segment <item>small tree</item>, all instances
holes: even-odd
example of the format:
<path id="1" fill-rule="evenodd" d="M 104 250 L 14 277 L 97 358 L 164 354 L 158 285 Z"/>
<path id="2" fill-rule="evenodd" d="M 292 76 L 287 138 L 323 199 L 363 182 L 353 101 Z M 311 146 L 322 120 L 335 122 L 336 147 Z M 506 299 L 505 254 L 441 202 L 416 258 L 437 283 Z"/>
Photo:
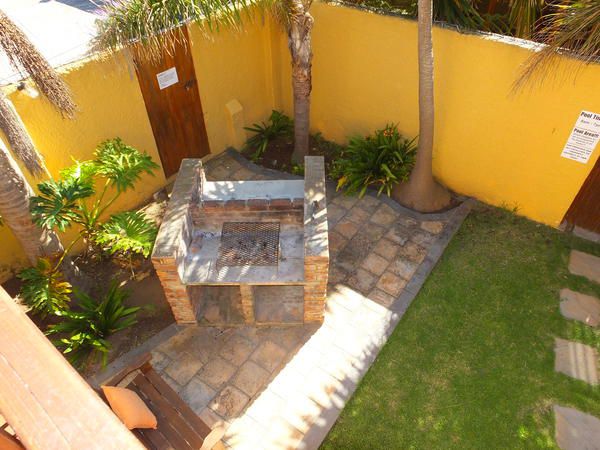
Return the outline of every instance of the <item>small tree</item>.
<path id="1" fill-rule="evenodd" d="M 25 282 L 21 291 L 21 299 L 35 311 L 60 315 L 64 312 L 65 298 L 71 288 L 70 284 L 65 285 L 59 269 L 62 261 L 73 246 L 82 239 L 86 243 L 87 254 L 101 254 L 121 256 L 131 262 L 131 254 L 140 254 L 147 257 L 151 251 L 157 232 L 156 225 L 139 212 L 133 211 L 115 214 L 103 221 L 106 212 L 122 193 L 133 188 L 143 173 L 151 174 L 158 167 L 148 155 L 139 151 L 116 138 L 102 143 L 97 147 L 95 160 L 76 162 L 73 166 L 63 170 L 59 179 L 42 182 L 38 185 L 39 195 L 31 197 L 31 211 L 34 221 L 41 229 L 63 231 L 74 226 L 78 227 L 79 232 L 55 265 L 44 259 L 33 267 L 21 272 L 20 276 Z M 101 186 L 97 193 L 96 184 Z"/>

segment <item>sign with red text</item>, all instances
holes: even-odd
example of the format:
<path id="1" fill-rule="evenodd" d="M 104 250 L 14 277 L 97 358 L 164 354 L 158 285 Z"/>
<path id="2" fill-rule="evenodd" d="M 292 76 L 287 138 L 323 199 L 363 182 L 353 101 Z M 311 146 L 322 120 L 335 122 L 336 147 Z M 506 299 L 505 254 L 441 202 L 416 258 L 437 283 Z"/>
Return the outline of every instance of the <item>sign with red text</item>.
<path id="1" fill-rule="evenodd" d="M 600 140 L 600 114 L 590 112 L 586 111 L 582 111 L 561 154 L 562 157 L 586 164 Z"/>

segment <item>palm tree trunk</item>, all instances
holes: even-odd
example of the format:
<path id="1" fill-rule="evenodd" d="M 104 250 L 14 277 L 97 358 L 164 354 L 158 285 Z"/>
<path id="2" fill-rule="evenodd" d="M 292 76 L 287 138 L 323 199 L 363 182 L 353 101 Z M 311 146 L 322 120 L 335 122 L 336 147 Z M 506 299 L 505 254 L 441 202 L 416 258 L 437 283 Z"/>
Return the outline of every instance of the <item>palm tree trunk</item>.
<path id="1" fill-rule="evenodd" d="M 0 183 L 0 214 L 3 220 L 20 242 L 30 262 L 35 264 L 39 256 L 57 257 L 62 253 L 63 248 L 58 238 L 54 232 L 42 229 L 33 223 L 29 209 L 29 202 L 32 194 L 32 190 L 4 143 L 0 140 L 0 173 L 2 173 L 2 183 Z"/>
<path id="2" fill-rule="evenodd" d="M 303 163 L 304 156 L 308 155 L 309 149 L 310 96 L 312 88 L 311 69 L 312 54 L 311 43 L 311 32 L 314 20 L 300 0 L 292 0 L 292 12 L 288 32 L 288 41 L 292 62 L 292 81 L 294 100 L 294 149 L 291 160 L 296 163 Z"/>
<path id="3" fill-rule="evenodd" d="M 17 158 L 22 161 L 28 171 L 34 176 L 49 175 L 42 158 L 35 148 L 33 143 L 14 107 L 3 91 L 0 90 L 0 130 L 2 130 L 7 138 L 12 149 Z"/>
<path id="4" fill-rule="evenodd" d="M 450 193 L 433 179 L 432 162 L 434 135 L 434 82 L 433 59 L 432 26 L 432 0 L 418 0 L 418 47 L 419 69 L 419 144 L 414 167 L 408 182 L 397 185 L 392 192 L 392 197 L 402 204 L 406 206 L 421 212 L 432 212 L 442 209 L 450 204 L 451 198 Z"/>

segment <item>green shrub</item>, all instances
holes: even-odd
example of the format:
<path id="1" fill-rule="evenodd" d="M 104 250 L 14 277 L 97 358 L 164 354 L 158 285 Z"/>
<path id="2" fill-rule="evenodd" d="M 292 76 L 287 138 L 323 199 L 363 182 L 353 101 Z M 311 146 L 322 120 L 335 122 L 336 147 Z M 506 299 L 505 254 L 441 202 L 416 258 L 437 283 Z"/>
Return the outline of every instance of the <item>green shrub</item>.
<path id="1" fill-rule="evenodd" d="M 293 120 L 281 112 L 273 110 L 269 118 L 269 124 L 263 122 L 259 124 L 255 123 L 250 127 L 245 127 L 245 129 L 255 134 L 246 141 L 246 149 L 253 149 L 254 153 L 251 155 L 251 159 L 256 160 L 265 152 L 269 142 L 278 137 L 283 136 L 292 136 L 294 127 Z"/>
<path id="2" fill-rule="evenodd" d="M 59 315 L 63 314 L 69 307 L 68 305 L 70 301 L 69 295 L 72 290 L 71 284 L 63 280 L 62 274 L 54 268 L 52 264 L 48 259 L 40 258 L 35 267 L 28 268 L 21 271 L 18 276 L 23 282 L 20 292 L 20 296 L 23 302 L 34 312 L 40 313 L 44 315 L 50 314 Z"/>
<path id="3" fill-rule="evenodd" d="M 157 233 L 157 228 L 154 223 L 146 218 L 144 214 L 138 211 L 130 211 L 112 215 L 108 222 L 104 223 L 94 237 L 96 243 L 108 253 L 114 255 L 127 256 L 132 253 L 141 254 L 145 257 L 148 257 L 152 249 Z"/>
<path id="4" fill-rule="evenodd" d="M 360 197 L 364 195 L 368 187 L 373 186 L 377 188 L 378 195 L 385 191 L 389 196 L 394 185 L 400 182 L 407 180 L 413 167 L 416 151 L 415 139 L 407 140 L 400 135 L 395 125 L 388 125 L 383 129 L 377 130 L 373 136 L 351 138 L 347 147 L 341 150 L 341 154 L 333 164 L 332 176 L 338 179 L 337 189 L 345 189 L 348 194 L 358 193 Z"/>
<path id="5" fill-rule="evenodd" d="M 61 334 L 66 336 L 54 342 L 76 367 L 80 367 L 91 356 L 101 355 L 103 365 L 106 364 L 108 352 L 111 347 L 107 339 L 111 335 L 136 323 L 136 314 L 140 307 L 125 308 L 124 301 L 129 297 L 129 292 L 119 287 L 117 283 L 113 282 L 102 299 L 98 301 L 82 292 L 76 291 L 75 294 L 79 301 L 81 311 L 68 311 L 64 313 L 64 318 L 59 324 L 49 326 L 46 335 Z"/>
<path id="6" fill-rule="evenodd" d="M 94 160 L 77 162 L 72 166 L 61 171 L 59 180 L 49 180 L 38 184 L 39 195 L 31 197 L 31 210 L 34 222 L 43 228 L 63 231 L 75 224 L 80 225 L 80 232 L 76 240 L 69 245 L 68 250 L 77 240 L 83 239 L 89 247 L 96 243 L 95 235 L 102 229 L 101 217 L 123 192 L 132 189 L 143 173 L 151 174 L 159 166 L 152 161 L 151 157 L 123 143 L 120 137 L 102 142 L 97 148 Z M 135 235 L 130 234 L 129 241 L 131 251 L 143 254 L 148 245 L 145 241 L 134 244 Z M 99 193 L 96 189 L 96 182 L 102 183 Z M 117 251 L 109 248 L 107 253 L 112 254 Z"/>

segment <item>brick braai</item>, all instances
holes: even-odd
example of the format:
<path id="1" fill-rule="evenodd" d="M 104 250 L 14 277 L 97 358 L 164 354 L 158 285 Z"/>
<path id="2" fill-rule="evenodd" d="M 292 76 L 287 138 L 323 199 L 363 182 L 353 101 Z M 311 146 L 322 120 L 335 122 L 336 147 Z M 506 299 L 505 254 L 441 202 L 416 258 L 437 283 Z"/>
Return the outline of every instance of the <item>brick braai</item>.
<path id="1" fill-rule="evenodd" d="M 273 288 L 288 286 L 303 286 L 304 294 L 300 322 L 322 322 L 326 300 L 329 259 L 324 163 L 323 157 L 305 157 L 305 180 L 227 181 L 206 182 L 201 160 L 187 159 L 182 162 L 153 251 L 152 260 L 177 323 L 197 323 L 199 312 L 204 302 L 203 293 L 208 286 L 239 286 L 239 307 L 245 324 L 255 323 L 255 286 L 266 286 Z M 282 228 L 277 264 L 227 267 L 217 264 L 223 224 L 235 222 L 278 222 Z M 268 323 L 279 323 L 277 318 Z"/>

